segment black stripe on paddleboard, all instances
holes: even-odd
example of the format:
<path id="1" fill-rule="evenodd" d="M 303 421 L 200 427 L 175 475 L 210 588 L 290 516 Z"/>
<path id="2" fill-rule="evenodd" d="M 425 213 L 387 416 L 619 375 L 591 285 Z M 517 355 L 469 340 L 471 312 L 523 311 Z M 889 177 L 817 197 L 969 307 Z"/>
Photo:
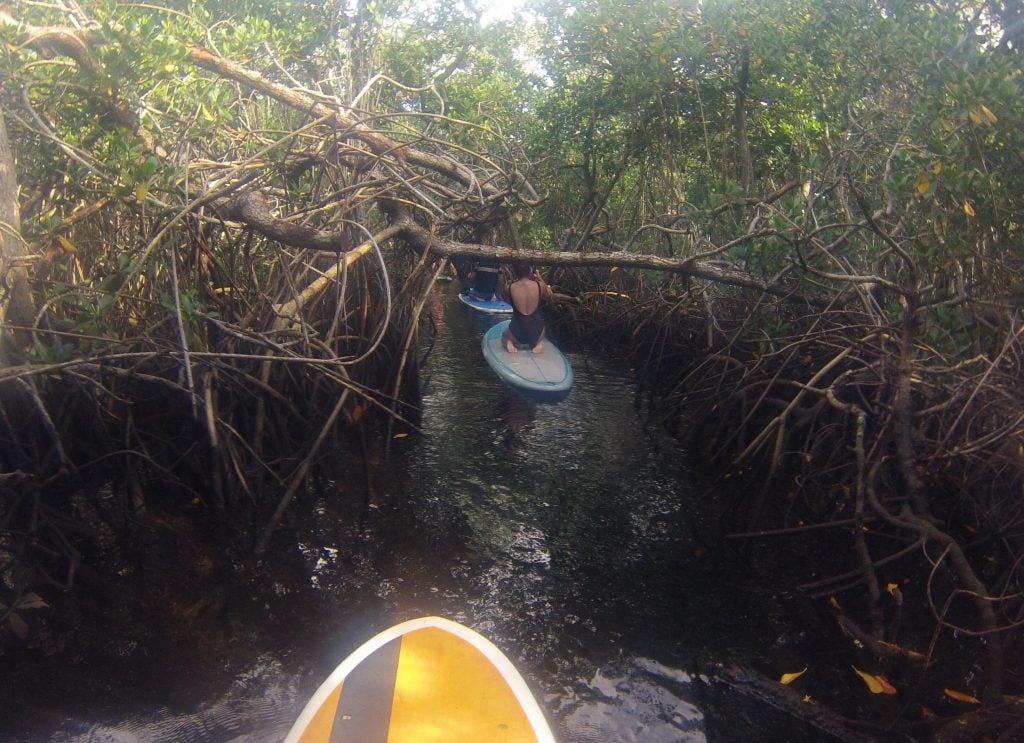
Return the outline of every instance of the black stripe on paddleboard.
<path id="1" fill-rule="evenodd" d="M 330 738 L 331 743 L 386 743 L 402 638 L 396 638 L 372 653 L 349 673 L 344 682 Z"/>

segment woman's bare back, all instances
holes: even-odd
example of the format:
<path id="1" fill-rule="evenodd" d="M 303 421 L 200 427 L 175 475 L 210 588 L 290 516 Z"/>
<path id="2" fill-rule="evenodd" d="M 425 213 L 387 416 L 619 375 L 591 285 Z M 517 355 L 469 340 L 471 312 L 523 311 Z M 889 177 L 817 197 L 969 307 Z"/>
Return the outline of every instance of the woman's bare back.
<path id="1" fill-rule="evenodd" d="M 532 278 L 522 278 L 512 283 L 509 287 L 509 292 L 512 305 L 522 314 L 531 315 L 539 308 L 541 300 L 541 291 L 539 283 Z"/>

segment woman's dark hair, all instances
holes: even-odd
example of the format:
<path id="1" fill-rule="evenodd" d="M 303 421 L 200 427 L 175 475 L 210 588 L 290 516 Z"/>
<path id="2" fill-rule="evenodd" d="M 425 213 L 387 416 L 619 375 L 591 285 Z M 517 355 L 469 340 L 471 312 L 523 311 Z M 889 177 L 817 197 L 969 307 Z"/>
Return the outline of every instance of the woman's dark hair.
<path id="1" fill-rule="evenodd" d="M 534 272 L 533 267 L 527 264 L 516 264 L 513 268 L 515 277 L 518 279 L 532 276 Z"/>

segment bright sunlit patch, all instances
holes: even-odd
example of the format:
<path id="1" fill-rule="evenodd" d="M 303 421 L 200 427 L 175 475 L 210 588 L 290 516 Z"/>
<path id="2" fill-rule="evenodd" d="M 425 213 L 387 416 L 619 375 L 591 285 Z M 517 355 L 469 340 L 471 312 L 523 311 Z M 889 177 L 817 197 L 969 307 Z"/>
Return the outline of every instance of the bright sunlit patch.
<path id="1" fill-rule="evenodd" d="M 478 650 L 467 643 L 455 641 L 452 635 L 438 629 L 430 628 L 402 637 L 403 644 L 397 671 L 388 743 L 480 743 L 480 730 L 492 730 L 488 743 L 533 743 L 536 739 L 515 696 L 493 664 Z M 461 721 L 457 730 L 453 725 L 456 720 Z"/>
<path id="2" fill-rule="evenodd" d="M 511 20 L 517 10 L 521 10 L 523 5 L 523 0 L 477 0 L 476 5 L 482 12 L 481 19 L 481 25 L 486 26 L 496 22 Z"/>

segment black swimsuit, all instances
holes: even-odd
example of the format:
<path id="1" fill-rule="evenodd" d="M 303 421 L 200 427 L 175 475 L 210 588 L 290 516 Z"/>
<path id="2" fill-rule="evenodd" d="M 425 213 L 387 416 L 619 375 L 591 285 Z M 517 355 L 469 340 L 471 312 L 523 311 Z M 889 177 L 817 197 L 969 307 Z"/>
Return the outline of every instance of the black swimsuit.
<path id="1" fill-rule="evenodd" d="M 476 296 L 485 300 L 490 300 L 497 291 L 499 276 L 499 269 L 495 267 L 485 266 L 479 266 L 475 269 L 476 275 L 471 288 L 471 293 Z"/>
<path id="2" fill-rule="evenodd" d="M 509 332 L 518 344 L 524 346 L 536 346 L 544 335 L 544 319 L 541 315 L 541 306 L 539 302 L 536 309 L 528 314 L 522 314 L 512 301 L 512 320 L 509 324 Z M 509 292 L 509 300 L 511 300 L 511 292 Z"/>
<path id="3" fill-rule="evenodd" d="M 510 323 L 509 330 L 514 339 L 521 345 L 535 346 L 541 339 L 544 329 L 544 323 L 539 306 L 534 312 L 528 315 L 520 313 L 513 305 L 513 317 Z"/>

